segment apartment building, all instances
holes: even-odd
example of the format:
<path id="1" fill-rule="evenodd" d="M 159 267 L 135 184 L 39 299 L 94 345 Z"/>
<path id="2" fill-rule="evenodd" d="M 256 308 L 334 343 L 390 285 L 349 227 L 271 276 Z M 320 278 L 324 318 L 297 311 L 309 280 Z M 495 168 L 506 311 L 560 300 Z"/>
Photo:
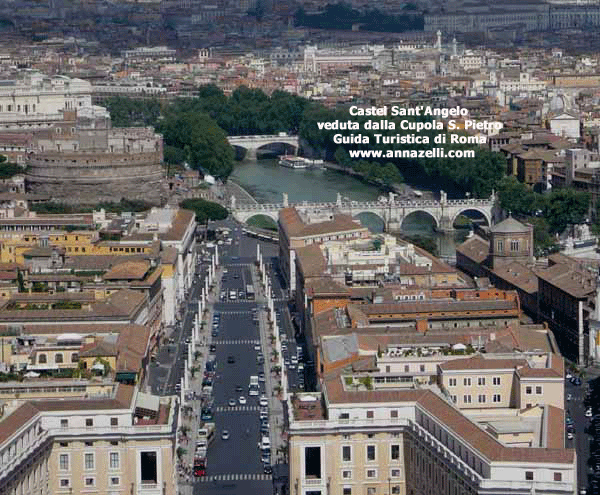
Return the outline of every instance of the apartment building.
<path id="1" fill-rule="evenodd" d="M 341 214 L 336 215 L 324 214 L 320 212 L 301 212 L 294 207 L 280 210 L 278 222 L 279 240 L 279 256 L 283 273 L 292 292 L 296 291 L 296 249 L 302 247 L 320 243 L 331 240 L 347 240 L 368 237 L 369 230 L 353 220 L 350 216 Z"/>
<path id="2" fill-rule="evenodd" d="M 534 492 L 540 494 L 573 494 L 577 486 L 576 457 L 574 449 L 565 449 L 555 438 L 564 436 L 561 411 L 551 406 L 543 406 L 538 417 L 538 429 L 545 428 L 548 435 L 538 435 L 533 446 L 523 447 L 505 444 L 491 432 L 483 428 L 467 417 L 450 402 L 431 390 L 384 390 L 359 388 L 346 384 L 343 375 L 333 375 L 323 382 L 323 394 L 298 394 L 289 400 L 290 420 L 290 492 L 299 495 L 322 495 L 328 493 L 371 495 L 391 494 L 414 495 L 423 493 L 466 494 L 522 494 Z"/>
<path id="3" fill-rule="evenodd" d="M 0 492 L 8 495 L 78 493 L 97 493 L 116 494 L 125 492 L 136 495 L 175 495 L 174 464 L 174 432 L 176 417 L 176 404 L 171 398 L 161 398 L 142 393 L 134 386 L 116 384 L 108 396 L 57 400 L 29 400 L 0 418 L 0 457 L 3 467 L 0 473 Z"/>

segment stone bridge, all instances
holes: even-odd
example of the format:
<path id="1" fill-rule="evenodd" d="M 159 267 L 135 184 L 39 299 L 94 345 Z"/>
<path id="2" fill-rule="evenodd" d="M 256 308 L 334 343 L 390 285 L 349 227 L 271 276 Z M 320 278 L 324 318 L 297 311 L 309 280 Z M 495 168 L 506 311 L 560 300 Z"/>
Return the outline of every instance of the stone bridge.
<path id="1" fill-rule="evenodd" d="M 246 150 L 245 159 L 255 160 L 257 156 L 257 150 L 264 146 L 271 144 L 285 144 L 293 146 L 296 152 L 299 146 L 299 140 L 298 136 L 278 135 L 258 135 L 254 136 L 228 136 L 228 141 L 232 146 L 245 149 Z"/>
<path id="2" fill-rule="evenodd" d="M 401 231 L 404 220 L 411 214 L 417 212 L 425 212 L 434 219 L 437 231 L 452 231 L 454 223 L 458 216 L 467 211 L 475 211 L 481 213 L 490 227 L 495 222 L 497 217 L 495 193 L 488 199 L 470 199 L 448 200 L 445 192 L 441 190 L 441 200 L 397 200 L 392 192 L 385 200 L 365 202 L 349 201 L 343 201 L 341 195 L 338 193 L 336 202 L 324 203 L 289 203 L 285 193 L 283 203 L 273 204 L 258 204 L 236 205 L 235 199 L 231 197 L 230 208 L 233 215 L 239 222 L 245 222 L 252 217 L 258 215 L 268 216 L 277 222 L 279 210 L 283 208 L 292 206 L 302 211 L 341 213 L 347 214 L 353 217 L 365 213 L 374 214 L 382 220 L 386 232 Z"/>

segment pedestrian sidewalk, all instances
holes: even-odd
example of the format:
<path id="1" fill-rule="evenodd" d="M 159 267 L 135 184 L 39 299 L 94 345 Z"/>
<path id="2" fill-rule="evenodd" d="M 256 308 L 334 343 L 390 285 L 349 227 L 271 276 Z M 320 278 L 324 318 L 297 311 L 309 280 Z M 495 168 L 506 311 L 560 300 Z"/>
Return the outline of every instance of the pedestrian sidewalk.
<path id="1" fill-rule="evenodd" d="M 265 357 L 265 382 L 266 394 L 269 401 L 270 425 L 270 436 L 272 456 L 272 464 L 278 463 L 281 457 L 280 452 L 281 448 L 285 447 L 284 432 L 284 412 L 281 400 L 276 396 L 275 387 L 280 384 L 282 375 L 281 372 L 277 377 L 273 373 L 271 368 L 277 364 L 272 362 L 272 351 L 275 349 L 271 343 L 271 325 L 268 321 L 267 314 L 261 309 L 259 319 L 259 324 L 263 353 Z M 267 301 L 262 282 L 256 266 L 253 266 L 251 271 L 256 294 L 256 300 L 260 307 L 264 307 Z"/>

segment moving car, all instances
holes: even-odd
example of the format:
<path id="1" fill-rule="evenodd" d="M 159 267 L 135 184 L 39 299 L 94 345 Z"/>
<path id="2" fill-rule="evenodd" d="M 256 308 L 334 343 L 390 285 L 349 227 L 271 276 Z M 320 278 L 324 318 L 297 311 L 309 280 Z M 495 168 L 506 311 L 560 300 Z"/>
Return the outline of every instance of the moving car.
<path id="1" fill-rule="evenodd" d="M 238 400 L 240 405 L 245 405 L 247 403 L 247 399 L 243 396 L 240 396 Z"/>
<path id="2" fill-rule="evenodd" d="M 234 399 L 230 399 L 228 402 L 229 407 L 235 407 L 237 404 L 236 400 Z"/>
<path id="3" fill-rule="evenodd" d="M 235 363 L 235 357 L 233 355 L 229 355 L 231 356 L 228 356 L 227 360 L 228 364 L 232 364 Z"/>
<path id="4" fill-rule="evenodd" d="M 230 435 L 228 430 L 223 430 L 221 436 L 222 440 L 228 440 L 230 436 Z"/>
<path id="5" fill-rule="evenodd" d="M 259 400 L 259 405 L 262 407 L 267 407 L 269 404 L 267 397 L 263 396 L 261 396 Z"/>

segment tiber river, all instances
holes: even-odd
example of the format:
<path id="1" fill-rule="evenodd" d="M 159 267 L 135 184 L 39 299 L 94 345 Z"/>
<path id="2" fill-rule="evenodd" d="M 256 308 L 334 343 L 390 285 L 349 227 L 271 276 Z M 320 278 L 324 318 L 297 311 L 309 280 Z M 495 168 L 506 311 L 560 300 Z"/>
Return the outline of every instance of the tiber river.
<path id="1" fill-rule="evenodd" d="M 287 192 L 290 202 L 335 202 L 337 192 L 352 201 L 376 200 L 383 193 L 374 186 L 366 184 L 355 178 L 335 171 L 323 170 L 292 169 L 280 166 L 277 159 L 263 159 L 256 161 L 237 162 L 231 178 L 245 189 L 260 203 L 282 202 L 282 194 Z M 455 246 L 465 238 L 466 233 L 462 231 L 452 234 L 444 234 L 434 231 L 434 220 L 426 214 L 417 212 L 407 217 L 403 225 L 403 233 L 409 236 L 418 235 L 435 240 L 440 255 L 453 257 L 455 253 Z M 358 217 L 362 224 L 374 232 L 382 232 L 383 224 L 375 215 L 365 214 Z M 419 190 L 426 191 L 421 186 Z"/>

